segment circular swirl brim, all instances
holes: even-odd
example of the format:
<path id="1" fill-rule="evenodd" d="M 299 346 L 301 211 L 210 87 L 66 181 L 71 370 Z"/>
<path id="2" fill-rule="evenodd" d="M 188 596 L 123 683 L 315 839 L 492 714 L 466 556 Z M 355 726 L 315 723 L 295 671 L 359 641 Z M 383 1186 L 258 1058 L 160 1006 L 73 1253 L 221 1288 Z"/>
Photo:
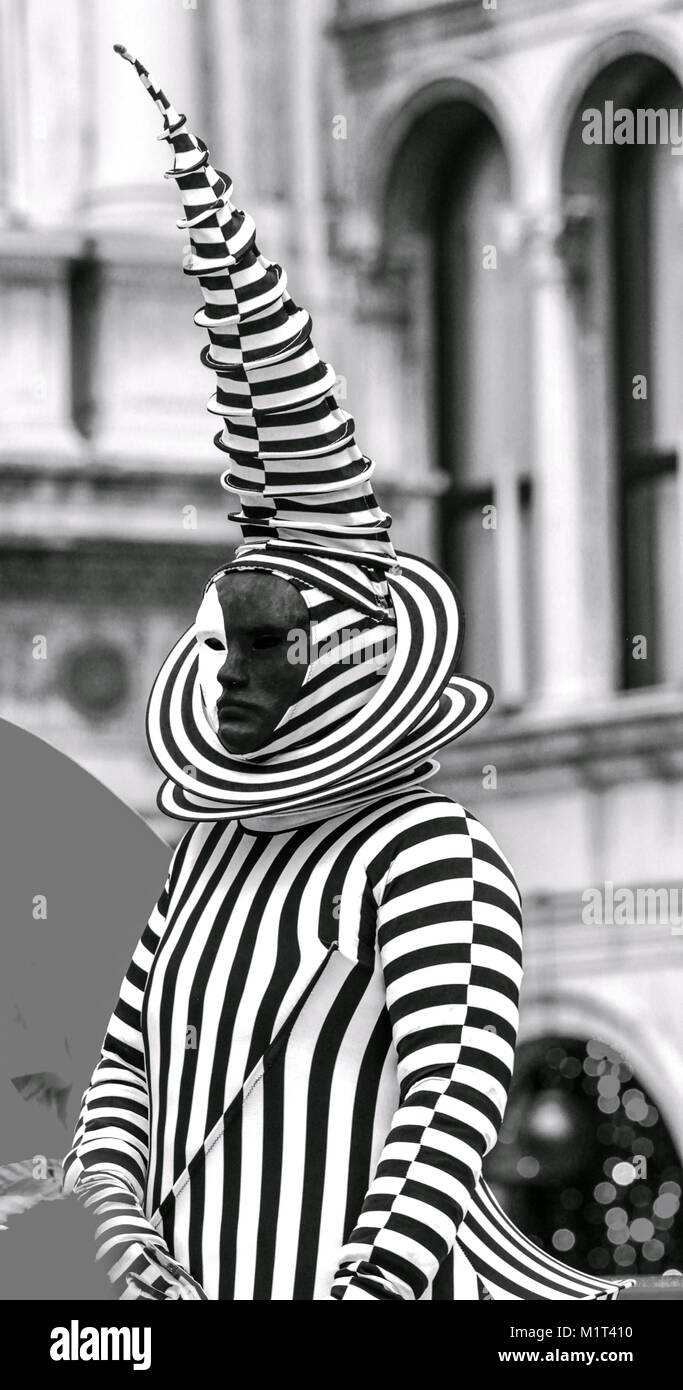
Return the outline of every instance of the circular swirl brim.
<path id="1" fill-rule="evenodd" d="M 453 673 L 463 630 L 457 594 L 444 574 L 425 560 L 403 554 L 399 556 L 401 573 L 387 576 L 397 623 L 395 654 L 386 676 L 368 702 L 346 724 L 303 745 L 262 759 L 243 759 L 228 752 L 214 733 L 205 714 L 198 682 L 198 657 L 194 625 L 183 634 L 163 664 L 152 689 L 147 714 L 149 748 L 167 780 L 158 797 L 161 809 L 182 819 L 215 819 L 354 804 L 400 780 L 401 774 L 429 761 L 431 753 L 471 727 L 488 710 L 494 696 L 486 684 Z"/>

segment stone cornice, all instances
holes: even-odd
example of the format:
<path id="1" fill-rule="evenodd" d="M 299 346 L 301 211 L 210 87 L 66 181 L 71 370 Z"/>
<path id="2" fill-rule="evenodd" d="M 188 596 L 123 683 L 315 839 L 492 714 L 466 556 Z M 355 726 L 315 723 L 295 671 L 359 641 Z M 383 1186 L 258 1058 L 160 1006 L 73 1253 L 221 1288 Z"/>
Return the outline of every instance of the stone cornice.
<path id="1" fill-rule="evenodd" d="M 504 793 L 506 781 L 519 793 L 521 778 L 529 789 L 538 778 L 547 779 L 553 769 L 565 784 L 598 790 L 612 785 L 653 776 L 661 780 L 679 780 L 683 771 L 683 690 L 671 687 L 654 687 L 650 690 L 589 699 L 581 710 L 532 709 L 509 715 L 492 713 L 460 741 L 438 756 L 445 776 L 459 780 L 470 777 L 481 779 L 482 765 L 495 766 L 498 776 L 498 794 Z"/>

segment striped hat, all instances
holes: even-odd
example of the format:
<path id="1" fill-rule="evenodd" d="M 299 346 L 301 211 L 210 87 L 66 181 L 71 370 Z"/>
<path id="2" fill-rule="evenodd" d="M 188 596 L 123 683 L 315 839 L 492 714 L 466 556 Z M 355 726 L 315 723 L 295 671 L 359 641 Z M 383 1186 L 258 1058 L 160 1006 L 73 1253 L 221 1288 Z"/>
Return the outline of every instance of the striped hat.
<path id="1" fill-rule="evenodd" d="M 469 728 L 488 710 L 493 694 L 484 684 L 453 673 L 463 636 L 459 603 L 450 582 L 436 567 L 416 557 L 401 554 L 401 571 L 387 576 L 394 624 L 385 612 L 372 616 L 363 600 L 363 587 L 354 580 L 361 567 L 320 556 L 264 548 L 216 572 L 206 590 L 224 573 L 247 566 L 278 574 L 301 586 L 311 614 L 311 646 L 316 634 L 317 611 L 338 630 L 342 616 L 360 619 L 359 662 L 348 670 L 339 659 L 311 662 L 298 697 L 266 746 L 249 755 L 229 753 L 221 744 L 202 693 L 197 623 L 188 629 L 165 660 L 153 687 L 147 711 L 147 730 L 151 750 L 165 777 L 157 802 L 165 813 L 183 820 L 249 819 L 267 816 L 274 821 L 331 817 L 393 792 L 421 784 L 439 768 L 431 754 Z"/>
<path id="2" fill-rule="evenodd" d="M 286 272 L 259 252 L 253 218 L 231 202 L 232 180 L 211 166 L 207 146 L 189 131 L 185 116 L 177 112 L 140 62 L 118 44 L 115 51 L 132 63 L 164 119 L 163 139 L 171 145 L 175 160 L 165 176 L 178 182 L 185 216 L 176 224 L 190 233 L 183 264 L 185 273 L 198 279 L 205 305 L 195 313 L 195 323 L 207 330 L 209 342 L 200 355 L 204 364 L 216 374 L 216 388 L 207 408 L 222 421 L 214 442 L 230 461 L 220 482 L 238 497 L 240 509 L 228 515 L 239 523 L 247 546 L 273 540 L 292 549 L 324 547 L 348 558 L 368 554 L 377 562 L 391 565 L 397 560 L 387 532 L 392 520 L 378 505 L 370 481 L 375 465 L 356 444 L 354 418 L 338 404 L 334 391 L 336 376 L 332 366 L 320 360 L 311 339 L 312 317 L 289 296 Z"/>
<path id="3" fill-rule="evenodd" d="M 167 176 L 178 183 L 185 213 L 178 225 L 190 232 L 183 270 L 198 281 L 205 302 L 194 317 L 210 339 L 200 356 L 217 380 L 208 409 L 222 420 L 214 443 L 231 460 L 220 481 L 239 498 L 240 510 L 229 515 L 239 522 L 245 539 L 233 559 L 209 579 L 202 602 L 217 608 L 216 582 L 230 571 L 248 568 L 277 574 L 300 588 L 310 616 L 310 656 L 302 687 L 266 745 L 249 754 L 230 753 L 219 740 L 215 707 L 217 674 L 202 652 L 202 611 L 165 660 L 151 692 L 147 718 L 149 746 L 166 779 L 157 799 L 162 810 L 182 820 L 254 819 L 299 820 L 331 816 L 423 781 L 439 768 L 431 754 L 475 723 L 489 707 L 493 694 L 486 685 L 455 674 L 463 627 L 458 597 L 446 577 L 427 561 L 395 552 L 387 534 L 392 520 L 380 507 L 370 486 L 374 465 L 356 444 L 354 420 L 334 398 L 334 368 L 319 359 L 311 340 L 311 317 L 289 296 L 285 271 L 258 251 L 252 217 L 231 203 L 232 180 L 211 166 L 208 152 L 139 61 L 118 45 L 116 50 L 132 64 L 163 117 L 165 139 L 175 155 Z"/>

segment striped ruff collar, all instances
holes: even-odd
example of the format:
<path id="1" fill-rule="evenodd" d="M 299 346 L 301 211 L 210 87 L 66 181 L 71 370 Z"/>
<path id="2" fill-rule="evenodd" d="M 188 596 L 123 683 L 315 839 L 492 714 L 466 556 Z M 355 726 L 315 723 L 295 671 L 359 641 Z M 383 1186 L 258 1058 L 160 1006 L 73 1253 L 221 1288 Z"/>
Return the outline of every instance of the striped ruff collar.
<path id="1" fill-rule="evenodd" d="M 222 746 L 209 721 L 199 689 L 197 637 L 194 623 L 180 638 L 161 667 L 148 703 L 147 731 L 150 748 L 166 779 L 158 795 L 158 805 L 168 816 L 187 821 L 266 818 L 272 826 L 335 816 L 406 788 L 420 785 L 439 768 L 431 754 L 471 727 L 488 710 L 493 697 L 488 685 L 454 674 L 462 639 L 462 621 L 457 594 L 442 572 L 424 560 L 404 554 L 399 556 L 400 569 L 362 572 L 356 564 L 335 563 L 329 557 L 264 548 L 259 551 L 249 549 L 211 579 L 233 568 L 263 568 L 340 598 L 378 624 L 395 615 L 395 645 L 387 671 L 346 719 L 312 719 L 310 736 L 289 743 L 281 738 L 256 755 L 233 755 Z"/>

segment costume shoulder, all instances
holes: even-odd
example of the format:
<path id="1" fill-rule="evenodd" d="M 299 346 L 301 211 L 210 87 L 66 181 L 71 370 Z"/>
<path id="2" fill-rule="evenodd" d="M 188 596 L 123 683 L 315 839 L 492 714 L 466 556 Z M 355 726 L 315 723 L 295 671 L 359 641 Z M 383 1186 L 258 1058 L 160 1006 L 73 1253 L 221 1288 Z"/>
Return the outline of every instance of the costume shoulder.
<path id="1" fill-rule="evenodd" d="M 461 803 L 446 794 L 419 787 L 383 803 L 385 810 L 390 816 L 391 827 L 398 834 L 434 824 L 438 826 L 438 833 L 458 833 L 469 834 L 483 842 L 495 844 L 494 837 L 477 816 Z"/>
<path id="2" fill-rule="evenodd" d="M 446 794 L 420 788 L 394 799 L 386 807 L 381 846 L 371 877 L 376 879 L 379 886 L 403 872 L 415 872 L 420 864 L 470 860 L 472 878 L 488 877 L 493 872 L 503 875 L 515 897 L 519 896 L 513 868 L 490 831 L 470 810 Z"/>

